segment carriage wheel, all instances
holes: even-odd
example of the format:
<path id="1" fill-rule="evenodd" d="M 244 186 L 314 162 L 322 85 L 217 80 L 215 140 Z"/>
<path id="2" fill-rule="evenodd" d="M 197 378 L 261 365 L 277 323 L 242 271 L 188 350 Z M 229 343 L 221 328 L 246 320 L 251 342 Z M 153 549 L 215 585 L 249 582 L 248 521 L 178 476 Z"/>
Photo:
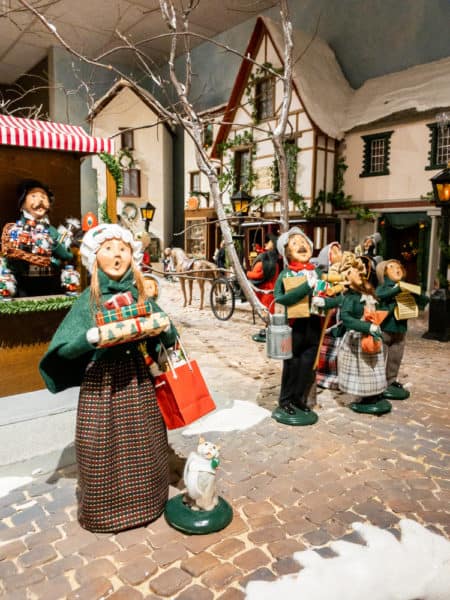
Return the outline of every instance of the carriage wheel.
<path id="1" fill-rule="evenodd" d="M 210 302 L 212 311 L 216 318 L 223 321 L 228 320 L 233 314 L 235 306 L 235 300 L 232 288 L 228 280 L 224 278 L 213 280 L 210 293 Z"/>

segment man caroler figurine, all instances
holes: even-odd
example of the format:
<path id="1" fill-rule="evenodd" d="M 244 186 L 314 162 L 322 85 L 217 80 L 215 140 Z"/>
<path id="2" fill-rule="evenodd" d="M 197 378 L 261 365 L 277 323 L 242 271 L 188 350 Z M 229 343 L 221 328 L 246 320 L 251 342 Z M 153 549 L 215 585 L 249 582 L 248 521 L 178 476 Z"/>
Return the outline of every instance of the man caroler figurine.
<path id="1" fill-rule="evenodd" d="M 314 364 L 319 345 L 321 330 L 321 318 L 317 315 L 311 315 L 310 309 L 311 297 L 321 274 L 310 261 L 313 250 L 313 243 L 300 228 L 293 226 L 290 230 L 280 235 L 277 244 L 278 252 L 283 258 L 285 267 L 276 281 L 274 292 L 275 301 L 285 306 L 286 311 L 292 331 L 292 346 L 293 358 L 283 360 L 282 378 L 278 409 L 273 412 L 273 419 L 283 423 L 293 425 L 311 425 L 318 420 L 317 414 L 310 410 L 307 403 L 309 393 L 314 380 Z"/>
<path id="2" fill-rule="evenodd" d="M 2 239 L 2 249 L 7 258 L 9 268 L 17 280 L 17 295 L 23 297 L 61 293 L 59 273 L 62 262 L 72 260 L 73 256 L 67 246 L 59 241 L 59 235 L 57 229 L 50 224 L 48 215 L 54 199 L 53 194 L 47 186 L 39 181 L 32 179 L 28 179 L 21 182 L 18 188 L 18 206 L 20 213 L 20 219 L 14 224 L 6 224 L 3 230 Z"/>

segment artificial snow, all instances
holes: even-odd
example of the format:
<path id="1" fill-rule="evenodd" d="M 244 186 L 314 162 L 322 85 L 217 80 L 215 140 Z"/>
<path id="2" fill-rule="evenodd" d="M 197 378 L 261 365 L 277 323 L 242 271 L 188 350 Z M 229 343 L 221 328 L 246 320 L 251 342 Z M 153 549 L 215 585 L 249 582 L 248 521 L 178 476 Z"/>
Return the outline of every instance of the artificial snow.
<path id="1" fill-rule="evenodd" d="M 0 497 L 3 497 L 7 495 L 13 490 L 17 488 L 25 485 L 31 482 L 33 478 L 26 476 L 21 477 L 4 477 L 0 478 Z"/>
<path id="2" fill-rule="evenodd" d="M 254 426 L 264 419 L 270 416 L 269 411 L 253 403 L 239 400 L 235 400 L 232 407 L 217 410 L 198 420 L 184 429 L 182 435 L 187 436 L 191 436 L 213 431 L 224 432 L 244 430 Z"/>
<path id="3" fill-rule="evenodd" d="M 304 567 L 298 574 L 283 576 L 273 582 L 250 582 L 247 587 L 246 600 L 272 600 L 276 598 L 287 600 L 408 600 L 419 598 L 423 600 L 448 600 L 450 596 L 450 542 L 443 537 L 430 531 L 413 520 L 405 519 L 400 521 L 401 537 L 400 542 L 392 533 L 369 524 L 355 523 L 351 526 L 365 540 L 366 546 L 339 540 L 328 545 L 339 556 L 323 559 L 314 549 L 296 553 L 292 557 Z"/>

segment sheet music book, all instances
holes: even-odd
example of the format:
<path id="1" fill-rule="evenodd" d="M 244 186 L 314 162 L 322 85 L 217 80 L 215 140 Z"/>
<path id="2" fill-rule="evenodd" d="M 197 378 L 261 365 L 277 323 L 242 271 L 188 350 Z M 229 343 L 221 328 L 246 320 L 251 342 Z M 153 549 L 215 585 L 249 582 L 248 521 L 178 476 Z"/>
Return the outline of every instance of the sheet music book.
<path id="1" fill-rule="evenodd" d="M 309 301 L 309 296 L 307 296 L 301 300 L 297 303 L 293 305 L 287 307 L 287 318 L 306 318 L 310 316 Z M 294 277 L 289 277 L 283 278 L 283 282 L 284 288 L 286 292 L 296 288 L 307 280 L 305 276 L 296 276 Z"/>
<path id="2" fill-rule="evenodd" d="M 402 291 L 407 291 L 411 293 L 412 294 L 420 295 L 421 293 L 421 287 L 418 285 L 401 281 L 400 280 L 399 285 Z"/>
<path id="3" fill-rule="evenodd" d="M 395 298 L 397 306 L 394 309 L 394 315 L 397 320 L 400 320 L 413 318 L 417 318 L 419 314 L 419 310 L 416 302 L 413 295 L 407 291 L 401 291 Z"/>

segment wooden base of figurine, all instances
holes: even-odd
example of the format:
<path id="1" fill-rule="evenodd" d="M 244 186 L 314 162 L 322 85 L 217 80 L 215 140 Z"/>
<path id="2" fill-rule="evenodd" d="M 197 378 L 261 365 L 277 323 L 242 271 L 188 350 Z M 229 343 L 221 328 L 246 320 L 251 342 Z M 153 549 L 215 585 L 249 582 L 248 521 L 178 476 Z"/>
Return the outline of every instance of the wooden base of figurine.
<path id="1" fill-rule="evenodd" d="M 272 418 L 278 422 L 282 424 L 294 426 L 307 426 L 315 424 L 318 420 L 318 416 L 313 410 L 305 411 L 295 407 L 295 414 L 290 414 L 285 411 L 280 407 L 277 407 L 272 413 Z"/>
<path id="2" fill-rule="evenodd" d="M 252 335 L 252 340 L 256 342 L 264 343 L 266 342 L 266 338 L 265 331 L 263 335 L 262 332 L 259 332 L 259 333 Z"/>
<path id="3" fill-rule="evenodd" d="M 199 510 L 194 510 L 188 505 L 183 502 L 184 494 L 179 494 L 168 501 L 166 505 L 164 515 L 169 525 L 183 533 L 196 535 L 213 533 L 221 530 L 228 526 L 233 517 L 233 512 L 230 504 L 221 497 L 219 497 L 219 501 L 215 508 L 209 511 Z"/>
<path id="4" fill-rule="evenodd" d="M 390 400 L 398 400 L 400 401 L 408 399 L 410 396 L 410 392 L 402 387 L 390 386 L 383 392 L 383 397 Z"/>
<path id="5" fill-rule="evenodd" d="M 366 401 L 354 402 L 350 404 L 350 409 L 358 413 L 377 415 L 380 415 L 388 413 L 392 410 L 392 405 L 387 399 L 382 398 L 378 400 L 371 402 Z"/>

